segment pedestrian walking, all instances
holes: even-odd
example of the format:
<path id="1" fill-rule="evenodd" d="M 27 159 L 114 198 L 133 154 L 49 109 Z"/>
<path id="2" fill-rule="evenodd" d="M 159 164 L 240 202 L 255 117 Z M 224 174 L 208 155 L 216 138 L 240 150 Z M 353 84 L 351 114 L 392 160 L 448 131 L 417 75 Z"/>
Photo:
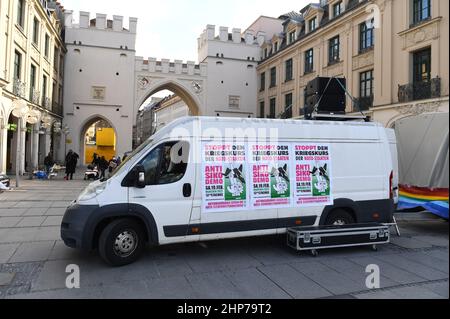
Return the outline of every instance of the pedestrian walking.
<path id="1" fill-rule="evenodd" d="M 68 180 L 73 180 L 73 175 L 75 174 L 76 170 L 77 163 L 79 158 L 79 155 L 71 150 L 70 150 L 66 157 L 65 161 L 66 169 L 66 175 L 65 179 Z"/>
<path id="2" fill-rule="evenodd" d="M 100 178 L 100 179 L 104 179 L 106 176 L 106 171 L 108 168 L 109 164 L 107 160 L 106 160 L 104 156 L 102 156 L 99 161 L 99 168 L 101 173 Z"/>

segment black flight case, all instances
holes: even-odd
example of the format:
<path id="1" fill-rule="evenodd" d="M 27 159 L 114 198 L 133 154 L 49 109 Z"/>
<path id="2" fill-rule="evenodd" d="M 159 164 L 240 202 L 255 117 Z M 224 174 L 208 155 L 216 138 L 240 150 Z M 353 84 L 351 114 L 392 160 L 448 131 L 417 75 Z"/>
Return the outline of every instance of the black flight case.
<path id="1" fill-rule="evenodd" d="M 368 224 L 360 224 L 336 226 L 302 227 L 289 228 L 287 231 L 287 242 L 288 246 L 298 251 L 310 251 L 313 256 L 318 256 L 318 250 L 324 249 L 348 247 L 363 246 L 371 246 L 375 251 L 378 245 L 390 243 L 390 226 L 385 224 L 370 223 Z"/>

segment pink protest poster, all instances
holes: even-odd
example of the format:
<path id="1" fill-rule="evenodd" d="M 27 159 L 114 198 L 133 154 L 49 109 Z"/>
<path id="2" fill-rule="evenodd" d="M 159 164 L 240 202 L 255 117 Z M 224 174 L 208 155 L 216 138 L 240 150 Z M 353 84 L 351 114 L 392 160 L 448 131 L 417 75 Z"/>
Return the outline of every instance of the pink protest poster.
<path id="1" fill-rule="evenodd" d="M 249 145 L 250 181 L 250 187 L 251 207 L 255 209 L 265 209 L 289 207 L 292 205 L 291 178 L 291 166 L 290 162 L 291 148 L 289 144 L 251 144 Z"/>
<path id="2" fill-rule="evenodd" d="M 246 148 L 245 144 L 237 144 L 225 143 L 210 142 L 202 144 L 202 189 L 203 193 L 202 212 L 220 212 L 246 210 L 248 206 L 247 175 L 247 168 L 246 164 L 247 156 Z"/>
<path id="3" fill-rule="evenodd" d="M 312 206 L 333 205 L 332 188 L 331 161 L 331 156 L 330 152 L 331 146 L 328 144 L 301 144 L 293 143 L 294 155 L 294 159 L 293 164 L 295 168 L 295 186 L 294 190 L 295 198 L 295 205 L 299 207 L 304 206 Z"/>

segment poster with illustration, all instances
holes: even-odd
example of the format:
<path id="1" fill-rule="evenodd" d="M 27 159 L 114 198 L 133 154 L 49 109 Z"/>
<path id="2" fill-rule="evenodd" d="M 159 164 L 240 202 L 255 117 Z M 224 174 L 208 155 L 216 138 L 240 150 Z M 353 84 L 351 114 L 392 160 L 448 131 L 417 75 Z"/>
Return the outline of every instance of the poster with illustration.
<path id="1" fill-rule="evenodd" d="M 202 178 L 203 198 L 203 212 L 220 212 L 246 210 L 248 206 L 247 177 L 246 157 L 247 157 L 245 144 L 238 144 L 209 142 L 202 144 L 202 170 L 203 174 Z"/>
<path id="2" fill-rule="evenodd" d="M 331 170 L 331 157 L 329 144 L 300 144 L 296 143 L 293 145 L 295 174 L 295 202 L 296 206 L 314 206 L 329 205 L 333 204 Z"/>
<path id="3" fill-rule="evenodd" d="M 250 182 L 251 207 L 257 209 L 263 209 L 289 207 L 292 205 L 291 184 L 290 173 L 291 175 L 290 161 L 291 149 L 289 144 L 272 144 L 249 144 Z"/>

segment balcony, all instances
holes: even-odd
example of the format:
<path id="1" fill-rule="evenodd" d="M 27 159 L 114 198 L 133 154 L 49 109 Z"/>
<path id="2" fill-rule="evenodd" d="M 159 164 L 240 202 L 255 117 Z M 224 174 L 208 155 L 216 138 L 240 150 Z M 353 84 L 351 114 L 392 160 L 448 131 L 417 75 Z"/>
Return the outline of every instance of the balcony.
<path id="1" fill-rule="evenodd" d="M 40 92 L 36 90 L 33 88 L 31 88 L 30 93 L 30 99 L 33 104 L 40 105 L 40 100 L 41 100 L 40 96 Z"/>
<path id="2" fill-rule="evenodd" d="M 438 76 L 430 81 L 426 82 L 417 82 L 411 83 L 404 85 L 399 85 L 398 94 L 398 98 L 400 103 L 402 103 L 426 99 L 437 98 L 441 96 L 441 80 Z"/>
<path id="3" fill-rule="evenodd" d="M 353 106 L 353 110 L 354 112 L 367 111 L 373 106 L 374 97 L 373 96 L 369 96 L 367 97 L 363 97 L 357 98 Z"/>
<path id="4" fill-rule="evenodd" d="M 17 96 L 23 98 L 25 98 L 26 90 L 26 84 L 19 79 L 15 79 L 13 83 L 13 93 Z"/>
<path id="5" fill-rule="evenodd" d="M 48 97 L 44 97 L 42 103 L 42 105 L 45 109 L 50 110 L 51 108 L 51 99 Z"/>

